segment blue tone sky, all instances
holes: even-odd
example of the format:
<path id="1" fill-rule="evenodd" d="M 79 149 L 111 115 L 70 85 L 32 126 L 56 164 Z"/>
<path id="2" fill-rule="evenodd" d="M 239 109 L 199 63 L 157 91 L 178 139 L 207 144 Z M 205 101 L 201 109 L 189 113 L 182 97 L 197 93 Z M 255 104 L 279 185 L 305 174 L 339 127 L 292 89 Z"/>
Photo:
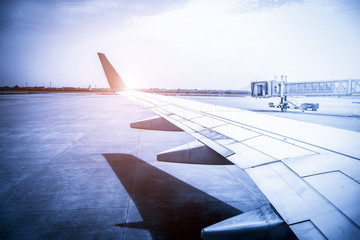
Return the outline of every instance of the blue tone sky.
<path id="1" fill-rule="evenodd" d="M 243 89 L 249 85 L 251 81 L 271 79 L 277 75 L 288 75 L 288 81 L 302 81 L 356 78 L 360 78 L 360 1 L 322 0 L 297 0 L 291 1 L 277 0 L 155 0 L 149 1 L 141 0 L 123 1 L 105 0 L 101 1 L 89 0 L 74 1 L 66 0 L 2 0 L 0 8 L 0 86 L 49 86 L 51 81 L 52 86 L 59 87 L 66 86 L 85 87 L 91 86 L 108 87 L 96 53 L 99 51 L 105 53 L 127 84 L 133 87 L 186 88 L 211 89 Z"/>

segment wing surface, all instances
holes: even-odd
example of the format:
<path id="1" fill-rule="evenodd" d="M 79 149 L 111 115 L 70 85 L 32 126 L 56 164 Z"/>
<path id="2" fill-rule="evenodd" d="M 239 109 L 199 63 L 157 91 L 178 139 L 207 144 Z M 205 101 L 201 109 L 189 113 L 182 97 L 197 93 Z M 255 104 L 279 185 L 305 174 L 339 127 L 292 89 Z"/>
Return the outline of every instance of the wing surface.
<path id="1" fill-rule="evenodd" d="M 201 142 L 246 171 L 285 221 L 300 239 L 319 237 L 330 239 L 360 239 L 360 233 L 360 162 L 360 133 L 344 130 L 242 110 L 209 104 L 178 98 L 133 91 L 125 93 L 128 98 L 151 110 L 157 114 L 185 131 Z"/>
<path id="2" fill-rule="evenodd" d="M 237 109 L 209 104 L 178 98 L 133 91 L 119 93 L 149 109 L 188 133 L 201 142 L 246 171 L 299 239 L 360 239 L 360 133 L 278 117 Z M 112 90 L 124 89 L 125 85 L 119 76 L 104 55 L 100 53 L 99 57 Z"/>

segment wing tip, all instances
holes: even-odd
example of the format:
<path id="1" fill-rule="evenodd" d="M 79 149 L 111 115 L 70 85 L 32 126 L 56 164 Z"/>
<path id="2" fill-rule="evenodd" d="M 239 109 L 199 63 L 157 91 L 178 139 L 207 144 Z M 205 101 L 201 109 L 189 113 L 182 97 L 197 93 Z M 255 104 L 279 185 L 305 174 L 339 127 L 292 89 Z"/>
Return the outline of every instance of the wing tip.
<path id="1" fill-rule="evenodd" d="M 108 81 L 110 88 L 114 91 L 119 91 L 127 89 L 127 87 L 117 72 L 113 67 L 107 58 L 104 53 L 99 52 L 97 53 L 104 71 L 106 77 Z"/>

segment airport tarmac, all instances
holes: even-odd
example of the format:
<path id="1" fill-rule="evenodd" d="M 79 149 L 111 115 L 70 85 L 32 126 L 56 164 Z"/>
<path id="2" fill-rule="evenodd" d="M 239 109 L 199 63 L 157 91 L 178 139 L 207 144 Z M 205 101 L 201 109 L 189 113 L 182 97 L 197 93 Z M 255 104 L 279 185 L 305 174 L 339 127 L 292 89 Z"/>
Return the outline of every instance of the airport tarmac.
<path id="1" fill-rule="evenodd" d="M 165 132 L 131 129 L 128 124 L 134 121 L 154 115 L 150 111 L 118 95 L 74 94 L 26 94 L 22 95 L 0 95 L 0 140 L 1 144 L 0 159 L 0 239 L 200 239 L 201 229 L 212 224 L 258 207 L 268 201 L 241 169 L 233 165 L 196 165 L 162 162 L 156 162 L 156 153 L 192 141 L 192 137 L 183 132 Z"/>
<path id="2" fill-rule="evenodd" d="M 153 116 L 152 112 L 118 95 L 83 94 L 44 94 L 4 95 L 0 96 L 0 144 L 0 239 L 200 239 L 201 229 L 214 223 L 256 208 L 269 202 L 242 170 L 233 165 L 209 165 L 172 163 L 156 161 L 156 153 L 193 141 L 191 136 L 183 132 L 171 132 L 131 129 L 128 125 L 134 121 Z"/>

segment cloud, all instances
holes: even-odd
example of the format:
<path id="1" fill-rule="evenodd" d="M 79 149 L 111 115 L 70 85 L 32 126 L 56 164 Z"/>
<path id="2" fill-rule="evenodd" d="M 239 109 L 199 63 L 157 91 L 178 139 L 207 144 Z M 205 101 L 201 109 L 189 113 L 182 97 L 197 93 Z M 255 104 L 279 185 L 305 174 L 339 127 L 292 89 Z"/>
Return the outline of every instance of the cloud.
<path id="1" fill-rule="evenodd" d="M 200 88 L 204 86 L 212 88 L 230 87 L 239 88 L 256 79 L 269 79 L 275 75 L 288 74 L 291 80 L 310 80 L 357 76 L 360 73 L 352 68 L 356 61 L 356 53 L 360 50 L 355 41 L 360 31 L 352 31 L 355 25 L 350 17 L 344 17 L 343 6 L 335 5 L 327 1 L 288 2 L 275 6 L 253 8 L 253 11 L 240 11 L 237 1 L 226 1 L 226 4 L 213 1 L 192 1 L 180 8 L 171 10 L 159 15 L 139 18 L 135 19 L 133 25 L 115 37 L 118 44 L 110 51 L 113 56 L 120 59 L 127 55 L 122 63 L 126 69 L 133 69 L 129 79 L 150 79 L 149 82 L 140 82 L 135 83 L 143 86 L 153 82 L 158 87 L 164 86 L 168 87 L 175 86 L 184 87 L 189 86 Z M 131 65 L 147 66 L 140 71 L 136 72 Z"/>
<path id="2" fill-rule="evenodd" d="M 12 74 L 9 68 L 2 67 L 2 74 L 7 73 L 15 79 L 28 79 L 46 84 L 49 78 L 53 79 L 53 84 L 84 86 L 92 85 L 107 86 L 96 55 L 97 50 L 104 52 L 118 69 L 123 78 L 135 87 L 200 88 L 242 88 L 254 80 L 270 79 L 275 75 L 288 75 L 290 81 L 347 78 L 359 77 L 360 71 L 355 65 L 360 51 L 358 41 L 360 34 L 358 23 L 358 11 L 350 6 L 334 0 L 307 1 L 238 1 L 234 0 L 218 1 L 193 0 L 189 1 L 146 2 L 142 1 L 123 2 L 105 1 L 87 1 L 73 2 L 63 1 L 47 12 L 53 16 L 44 19 L 45 26 L 39 28 L 40 34 L 34 35 L 28 34 L 20 41 L 14 41 L 12 37 L 16 34 L 7 36 L 7 45 L 2 47 L 1 64 L 10 66 L 16 64 L 21 71 Z M 25 35 L 19 29 L 18 34 Z M 48 19 L 51 24 L 46 25 Z"/>
<path id="3" fill-rule="evenodd" d="M 66 14 L 92 14 L 94 13 L 103 11 L 114 8 L 117 8 L 122 5 L 122 3 L 118 1 L 114 1 L 110 0 L 106 1 L 97 1 L 94 0 L 90 1 L 62 1 L 57 4 L 59 11 L 60 11 Z"/>

